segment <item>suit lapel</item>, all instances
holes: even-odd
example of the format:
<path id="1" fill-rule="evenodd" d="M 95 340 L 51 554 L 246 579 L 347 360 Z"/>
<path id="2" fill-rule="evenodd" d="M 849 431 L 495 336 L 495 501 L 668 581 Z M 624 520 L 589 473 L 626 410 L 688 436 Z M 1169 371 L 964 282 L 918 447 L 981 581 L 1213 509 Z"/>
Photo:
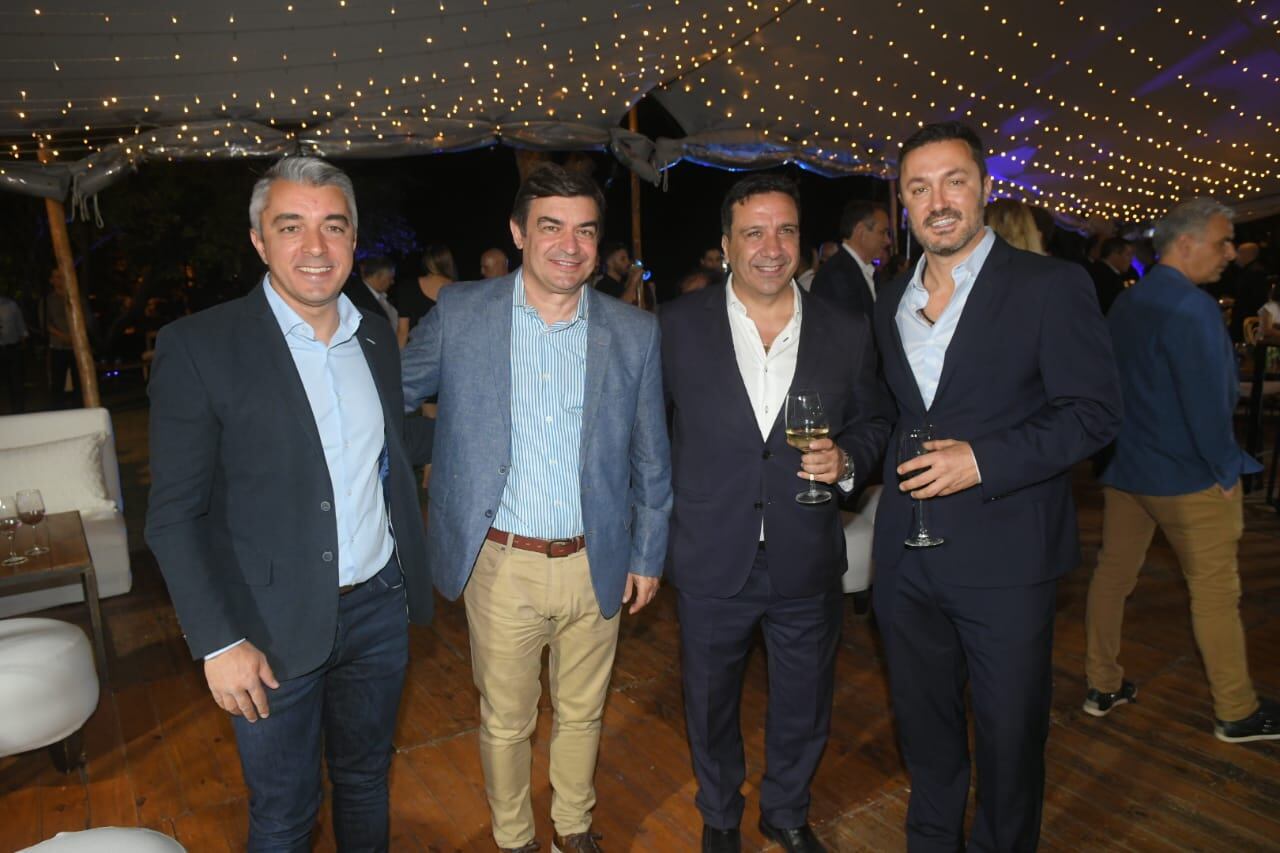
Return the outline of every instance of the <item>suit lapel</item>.
<path id="1" fill-rule="evenodd" d="M 283 407 L 296 419 L 302 435 L 313 451 L 323 460 L 324 454 L 314 415 L 299 373 L 279 324 L 267 301 L 263 288 L 270 286 L 264 282 L 245 297 L 253 321 L 245 326 L 251 347 L 259 351 L 264 369 L 260 374 L 274 397 L 284 403 Z"/>
<path id="2" fill-rule="evenodd" d="M 817 375 L 820 369 L 823 353 L 828 351 L 826 345 L 827 329 L 815 300 L 801 290 L 802 310 L 802 320 L 800 325 L 796 367 L 787 393 L 805 389 L 816 390 Z M 785 398 L 784 403 L 779 409 L 771 426 L 768 441 L 772 440 L 779 429 L 784 428 Z M 860 270 L 858 271 L 859 283 L 862 283 Z"/>
<path id="3" fill-rule="evenodd" d="M 905 389 L 907 398 L 904 402 L 909 404 L 922 414 L 926 411 L 913 370 L 905 353 L 905 349 L 896 319 L 898 309 L 911 278 L 904 278 L 886 288 L 879 298 L 885 305 L 882 309 L 887 319 L 888 335 L 889 341 L 886 353 L 882 351 L 882 358 L 892 358 L 895 368 L 901 379 L 896 385 Z M 887 373 L 890 368 L 886 363 L 885 368 Z"/>
<path id="4" fill-rule="evenodd" d="M 728 316 L 726 284 L 709 289 L 705 309 L 711 314 L 707 327 L 711 333 L 707 336 L 708 358 L 712 376 L 722 376 L 722 386 L 729 398 L 724 411 L 730 414 L 723 420 L 725 424 L 745 423 L 750 425 L 750 434 L 758 436 L 757 420 L 738 365 Z"/>
<path id="5" fill-rule="evenodd" d="M 612 333 L 602 303 L 595 290 L 588 285 L 583 287 L 582 298 L 587 300 L 587 337 L 582 428 L 580 446 L 580 470 L 585 461 L 592 429 L 597 420 L 604 383 L 609 367 Z"/>
<path id="6" fill-rule="evenodd" d="M 387 378 L 379 368 L 378 362 L 380 357 L 379 346 L 368 334 L 370 318 L 362 313 L 360 325 L 357 330 L 356 335 L 372 376 L 383 409 L 385 433 L 389 435 L 395 432 L 391 427 L 402 415 L 397 412 L 394 404 L 403 399 L 400 390 L 387 388 Z"/>
<path id="7" fill-rule="evenodd" d="M 945 354 L 943 368 L 934 397 L 933 406 L 937 406 L 956 370 L 956 365 L 965 361 L 973 347 L 992 328 L 991 317 L 995 294 L 1000 285 L 1001 267 L 1009 260 L 1009 248 L 998 236 L 970 292 L 955 331 Z"/>
<path id="8" fill-rule="evenodd" d="M 504 279 L 508 286 L 495 288 L 492 299 L 481 322 L 482 328 L 476 330 L 490 342 L 490 366 L 496 406 L 500 413 L 508 440 L 512 433 L 511 410 L 512 403 L 511 350 L 513 299 L 515 272 Z"/>

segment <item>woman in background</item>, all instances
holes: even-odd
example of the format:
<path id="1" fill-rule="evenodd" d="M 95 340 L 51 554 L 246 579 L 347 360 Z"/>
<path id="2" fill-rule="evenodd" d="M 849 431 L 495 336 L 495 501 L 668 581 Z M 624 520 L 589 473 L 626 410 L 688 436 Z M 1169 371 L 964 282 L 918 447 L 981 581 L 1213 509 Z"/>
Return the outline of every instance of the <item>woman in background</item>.
<path id="1" fill-rule="evenodd" d="M 1000 237 L 1016 248 L 1042 255 L 1046 255 L 1043 238 L 1037 226 L 1030 208 L 1023 202 L 1011 199 L 994 199 L 986 205 L 986 222 Z"/>
<path id="2" fill-rule="evenodd" d="M 396 306 L 400 313 L 397 335 L 400 347 L 405 347 L 410 330 L 435 306 L 441 289 L 456 280 L 457 274 L 455 261 L 449 248 L 442 244 L 429 244 L 424 250 L 421 263 L 421 274 L 417 280 L 417 287 L 407 286 L 397 301 Z"/>

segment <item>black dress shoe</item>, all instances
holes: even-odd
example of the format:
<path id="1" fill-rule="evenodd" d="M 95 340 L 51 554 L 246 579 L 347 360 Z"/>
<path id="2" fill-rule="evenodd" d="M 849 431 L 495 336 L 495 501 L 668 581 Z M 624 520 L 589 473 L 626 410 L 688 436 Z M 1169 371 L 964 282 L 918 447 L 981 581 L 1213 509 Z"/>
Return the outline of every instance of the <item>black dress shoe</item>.
<path id="1" fill-rule="evenodd" d="M 779 844 L 789 853 L 826 853 L 826 849 L 813 832 L 811 827 L 806 823 L 796 828 L 778 828 L 771 825 L 761 816 L 759 823 L 759 829 L 764 837 Z"/>
<path id="2" fill-rule="evenodd" d="M 730 829 L 719 829 L 704 825 L 701 846 L 703 853 L 740 853 L 741 849 L 740 831 L 736 828 Z"/>

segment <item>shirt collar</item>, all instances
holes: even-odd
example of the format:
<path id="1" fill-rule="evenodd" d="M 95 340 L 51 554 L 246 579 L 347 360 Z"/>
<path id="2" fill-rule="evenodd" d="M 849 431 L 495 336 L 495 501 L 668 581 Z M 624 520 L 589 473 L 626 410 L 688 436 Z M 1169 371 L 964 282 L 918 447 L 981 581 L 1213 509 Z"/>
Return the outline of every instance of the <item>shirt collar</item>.
<path id="1" fill-rule="evenodd" d="M 855 261 L 862 270 L 865 276 L 869 279 L 874 277 L 876 266 L 871 263 L 864 262 L 854 249 L 853 249 L 846 243 L 842 241 L 841 246 Z"/>
<path id="2" fill-rule="evenodd" d="M 270 283 L 270 273 L 264 276 L 262 284 L 268 304 L 282 332 L 286 337 L 293 334 L 312 341 L 316 340 L 314 330 L 292 307 L 287 304 Z M 361 320 L 360 313 L 345 294 L 340 293 L 335 303 L 339 317 L 339 325 L 329 343 L 330 347 L 346 342 L 355 335 Z"/>
<path id="3" fill-rule="evenodd" d="M 537 317 L 541 323 L 541 317 L 535 308 L 527 302 L 525 291 L 522 268 L 518 268 L 515 273 L 513 287 L 513 305 L 517 309 Z M 579 299 L 575 316 L 571 319 L 552 324 L 547 328 L 563 328 L 588 318 L 588 299 L 586 295 L 589 286 L 585 285 L 579 289 Z"/>
<path id="4" fill-rule="evenodd" d="M 984 226 L 985 234 L 973 251 L 960 263 L 953 268 L 952 277 L 957 287 L 968 287 L 976 280 L 995 243 L 995 232 L 988 226 Z M 923 254 L 918 261 L 909 285 L 909 289 L 924 291 L 923 278 L 927 256 Z"/>
<path id="5" fill-rule="evenodd" d="M 727 277 L 725 285 L 727 305 L 729 311 L 745 317 L 749 314 L 745 305 L 737 296 L 732 285 L 733 281 L 733 276 L 731 272 Z M 794 279 L 789 283 L 793 294 L 793 304 L 794 308 L 793 319 L 797 324 L 801 321 L 803 311 L 800 290 Z"/>

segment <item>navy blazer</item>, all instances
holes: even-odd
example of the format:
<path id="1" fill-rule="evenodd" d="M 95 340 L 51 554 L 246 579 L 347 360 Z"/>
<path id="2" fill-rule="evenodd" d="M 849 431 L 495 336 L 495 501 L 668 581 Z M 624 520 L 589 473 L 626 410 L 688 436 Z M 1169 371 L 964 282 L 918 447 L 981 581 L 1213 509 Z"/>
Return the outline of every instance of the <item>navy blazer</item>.
<path id="1" fill-rule="evenodd" d="M 429 494 L 428 557 L 438 589 L 450 600 L 462 594 L 503 495 L 511 459 L 511 338 L 513 289 L 517 271 L 497 279 L 451 285 L 442 289 L 437 305 L 414 330 L 402 354 L 404 403 L 412 409 L 430 395 L 438 394 L 437 440 Z M 594 589 L 602 614 L 607 618 L 619 611 L 627 575 L 660 576 L 671 503 L 669 447 L 663 409 L 658 325 L 652 315 L 587 287 L 582 292 L 588 307 L 588 334 L 579 472 L 586 549 Z"/>
<path id="2" fill-rule="evenodd" d="M 870 320 L 873 315 L 876 301 L 868 287 L 861 268 L 843 244 L 820 268 L 815 276 L 810 290 L 811 294 L 852 313 L 862 314 Z"/>
<path id="3" fill-rule="evenodd" d="M 903 431 L 930 423 L 936 437 L 970 442 L 983 480 L 979 486 L 927 501 L 928 529 L 947 541 L 930 553 L 931 564 L 947 582 L 962 586 L 985 587 L 1028 585 L 1055 578 L 1079 564 L 1079 546 L 1070 470 L 1112 441 L 1122 421 L 1120 390 L 1109 337 L 1091 281 L 1081 266 L 1015 249 L 998 237 L 974 284 L 947 353 L 933 405 L 926 411 L 894 318 L 911 276 L 900 277 L 881 293 L 875 316 L 884 374 L 898 405 L 898 423 L 884 467 L 885 484 L 896 484 L 897 440 Z M 877 570 L 894 566 L 901 558 L 912 517 L 912 500 L 893 485 L 887 485 L 877 511 L 873 554 Z"/>
<path id="4" fill-rule="evenodd" d="M 763 520 L 770 555 L 769 570 L 774 589 L 785 597 L 813 596 L 831 588 L 845 571 L 845 541 L 837 500 L 809 507 L 794 501 L 806 483 L 799 477 L 800 453 L 786 444 L 783 411 L 779 412 L 767 439 L 763 439 L 737 363 L 726 305 L 724 283 L 691 293 L 662 307 L 664 385 L 671 410 L 674 502 L 666 575 L 681 590 L 697 596 L 730 597 L 741 591 L 750 573 Z M 801 291 L 803 314 L 793 387 L 818 390 L 832 426 L 831 437 L 853 458 L 857 482 L 862 483 L 880 462 L 891 427 L 892 404 L 876 372 L 876 358 L 867 319 L 838 310 Z"/>
<path id="5" fill-rule="evenodd" d="M 318 668 L 332 651 L 338 608 L 338 541 L 331 480 L 311 408 L 286 341 L 265 297 L 264 283 L 243 297 L 168 324 L 159 332 L 149 386 L 151 486 L 145 537 L 159 563 L 192 654 L 196 659 L 245 637 L 266 655 L 277 678 L 290 678 Z M 431 620 L 433 604 L 423 528 L 411 464 L 429 460 L 431 422 L 419 419 L 406 420 L 401 404 L 398 347 L 385 317 L 364 311 L 357 334 L 381 400 L 390 465 L 386 492 L 399 560 L 405 574 L 410 618 L 417 623 Z"/>

